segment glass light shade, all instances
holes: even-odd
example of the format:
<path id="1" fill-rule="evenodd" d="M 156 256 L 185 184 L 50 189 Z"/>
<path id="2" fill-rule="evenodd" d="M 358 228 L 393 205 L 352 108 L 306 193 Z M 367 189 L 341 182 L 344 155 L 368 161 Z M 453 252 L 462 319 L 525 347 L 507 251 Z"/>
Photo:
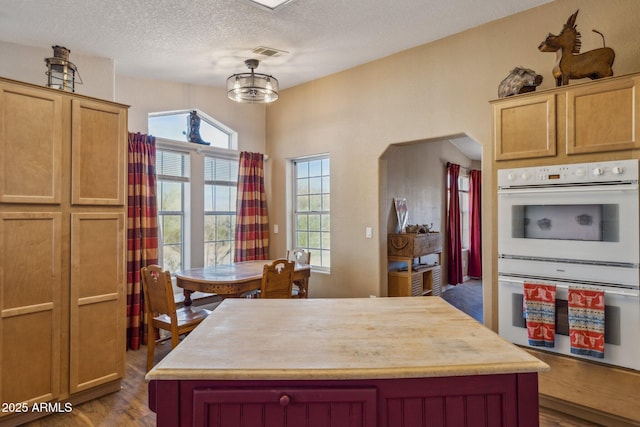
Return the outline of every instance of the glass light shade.
<path id="1" fill-rule="evenodd" d="M 56 58 L 46 58 L 45 60 L 47 64 L 47 71 L 46 73 L 48 77 L 47 86 L 53 88 L 75 93 L 75 77 L 77 70 L 76 66 L 73 63 Z"/>
<path id="2" fill-rule="evenodd" d="M 248 60 L 244 63 L 252 70 L 248 73 L 241 73 L 230 76 L 227 80 L 227 88 L 228 98 L 236 102 L 257 103 L 268 103 L 276 101 L 279 96 L 279 84 L 277 79 L 270 75 L 255 73 L 254 70 L 258 65 L 258 60 Z"/>
<path id="3" fill-rule="evenodd" d="M 227 81 L 227 94 L 231 100 L 239 102 L 267 103 L 272 102 L 278 99 L 278 80 L 265 74 L 251 73 L 233 74 Z"/>

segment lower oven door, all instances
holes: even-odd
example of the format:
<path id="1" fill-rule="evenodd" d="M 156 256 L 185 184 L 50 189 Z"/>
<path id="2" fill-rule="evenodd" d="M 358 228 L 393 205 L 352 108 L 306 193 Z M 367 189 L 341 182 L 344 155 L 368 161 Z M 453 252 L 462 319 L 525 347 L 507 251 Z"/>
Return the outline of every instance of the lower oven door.
<path id="1" fill-rule="evenodd" d="M 605 340 L 604 359 L 574 354 L 570 350 L 567 295 L 569 287 L 587 288 L 602 290 L 602 287 L 590 286 L 576 283 L 572 284 L 551 281 L 529 280 L 518 277 L 500 276 L 499 281 L 499 334 L 508 340 L 516 344 L 541 350 L 553 352 L 587 360 L 633 369 L 640 370 L 640 299 L 638 289 L 627 289 L 605 288 Z M 529 345 L 525 318 L 523 314 L 523 286 L 525 282 L 549 284 L 556 285 L 556 331 L 554 347 L 534 347 Z"/>

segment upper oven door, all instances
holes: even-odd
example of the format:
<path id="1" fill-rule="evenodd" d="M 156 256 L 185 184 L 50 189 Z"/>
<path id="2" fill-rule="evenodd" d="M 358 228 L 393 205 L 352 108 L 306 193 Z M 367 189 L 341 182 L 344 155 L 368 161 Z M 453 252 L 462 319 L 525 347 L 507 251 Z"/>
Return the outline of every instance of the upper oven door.
<path id="1" fill-rule="evenodd" d="M 516 189 L 499 189 L 498 194 L 498 248 L 500 255 L 555 259 L 631 264 L 639 264 L 639 207 L 638 186 L 635 182 L 626 184 L 561 187 L 551 187 Z"/>

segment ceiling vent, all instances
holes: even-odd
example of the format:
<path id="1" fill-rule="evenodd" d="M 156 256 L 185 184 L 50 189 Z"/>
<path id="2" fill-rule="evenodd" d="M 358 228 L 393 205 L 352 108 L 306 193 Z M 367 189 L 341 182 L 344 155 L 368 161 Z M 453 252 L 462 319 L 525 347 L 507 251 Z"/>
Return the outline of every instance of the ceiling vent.
<path id="1" fill-rule="evenodd" d="M 289 53 L 285 51 L 276 49 L 262 46 L 260 46 L 252 50 L 252 53 L 269 57 L 276 57 L 281 56 L 287 53 Z"/>

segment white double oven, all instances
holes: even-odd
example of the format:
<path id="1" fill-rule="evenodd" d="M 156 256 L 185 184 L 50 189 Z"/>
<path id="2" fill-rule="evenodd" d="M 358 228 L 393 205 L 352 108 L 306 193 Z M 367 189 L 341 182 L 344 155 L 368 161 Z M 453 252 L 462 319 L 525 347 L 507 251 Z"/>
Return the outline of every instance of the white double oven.
<path id="1" fill-rule="evenodd" d="M 527 331 L 523 314 L 523 283 L 528 282 L 556 285 L 556 331 L 555 346 L 545 350 L 640 371 L 640 299 L 639 292 L 640 270 L 640 222 L 637 160 L 559 165 L 498 170 L 498 220 L 499 334 L 519 345 L 528 346 Z M 605 358 L 600 360 L 570 353 L 567 296 L 568 287 L 592 288 L 605 291 Z"/>

